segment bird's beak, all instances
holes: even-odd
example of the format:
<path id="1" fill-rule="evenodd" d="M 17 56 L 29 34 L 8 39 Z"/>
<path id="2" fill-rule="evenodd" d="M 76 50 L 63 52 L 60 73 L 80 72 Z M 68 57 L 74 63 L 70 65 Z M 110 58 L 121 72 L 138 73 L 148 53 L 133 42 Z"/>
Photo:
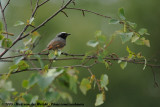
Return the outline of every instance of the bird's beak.
<path id="1" fill-rule="evenodd" d="M 67 37 L 68 36 L 72 34 L 67 33 Z"/>

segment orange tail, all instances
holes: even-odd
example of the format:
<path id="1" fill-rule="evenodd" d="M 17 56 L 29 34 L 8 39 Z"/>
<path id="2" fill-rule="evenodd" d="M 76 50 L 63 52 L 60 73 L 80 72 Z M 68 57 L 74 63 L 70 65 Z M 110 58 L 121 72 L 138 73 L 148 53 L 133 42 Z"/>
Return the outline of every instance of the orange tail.
<path id="1" fill-rule="evenodd" d="M 47 48 L 42 51 L 43 52 L 44 52 L 48 50 L 48 48 Z"/>

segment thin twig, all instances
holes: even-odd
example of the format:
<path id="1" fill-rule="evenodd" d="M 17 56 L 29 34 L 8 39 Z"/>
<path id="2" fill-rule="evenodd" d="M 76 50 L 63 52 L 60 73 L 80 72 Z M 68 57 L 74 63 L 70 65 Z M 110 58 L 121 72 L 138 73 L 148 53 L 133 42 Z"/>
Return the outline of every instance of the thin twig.
<path id="1" fill-rule="evenodd" d="M 7 25 L 4 13 L 1 1 L 0 2 L 0 8 L 2 16 L 2 20 L 3 20 L 5 28 L 5 32 L 9 32 L 7 30 Z M 8 39 L 8 35 L 7 33 L 7 37 Z"/>
<path id="2" fill-rule="evenodd" d="M 26 34 L 22 37 L 19 39 L 21 40 L 25 38 L 30 34 L 37 30 L 43 26 L 53 18 L 56 16 L 62 11 L 66 8 L 67 8 L 67 7 L 72 1 L 73 0 L 69 0 L 66 4 L 55 13 L 51 16 L 38 26 L 34 29 L 28 33 Z"/>
<path id="3" fill-rule="evenodd" d="M 33 11 L 33 7 L 32 0 L 30 0 L 30 2 L 32 13 Z"/>
<path id="4" fill-rule="evenodd" d="M 11 74 L 14 74 L 26 71 L 39 71 L 43 69 L 41 68 L 30 68 L 22 70 L 19 71 L 11 72 Z M 79 67 L 84 68 L 88 68 L 88 66 L 78 65 L 72 65 L 70 66 L 57 67 L 51 67 L 50 69 L 64 68 L 70 68 Z M 4 75 L 8 75 L 8 73 L 1 73 L 0 76 Z"/>
<path id="5" fill-rule="evenodd" d="M 9 49 L 10 50 L 18 41 L 22 40 L 21 36 L 22 36 L 27 29 L 28 29 L 29 25 L 27 24 L 19 35 L 13 42 L 11 46 L 3 51 L 0 56 L 0 58 L 4 56 L 2 55 L 6 55 L 4 54 L 7 53 Z M 48 1 L 50 0 L 46 0 L 46 2 L 41 3 L 43 4 L 38 5 L 39 0 L 37 0 L 36 6 L 30 18 L 31 20 L 33 18 L 38 8 L 44 4 L 48 2 L 47 1 Z M 37 30 L 34 30 L 34 31 L 27 34 L 28 35 L 34 32 L 35 31 Z"/>
<path id="6" fill-rule="evenodd" d="M 140 64 L 144 65 L 145 63 L 145 61 L 143 60 L 139 60 L 131 59 L 133 60 L 124 59 L 122 60 L 121 58 L 117 57 L 110 57 L 106 56 L 106 57 L 102 59 L 107 60 L 117 61 L 120 60 L 124 62 L 132 63 L 136 64 Z M 75 54 L 70 54 L 69 54 L 66 53 L 61 55 L 65 55 L 71 56 L 73 57 L 61 58 L 57 58 L 53 60 L 83 60 L 83 57 L 86 55 L 82 54 L 78 55 L 77 54 L 73 55 Z M 4 62 L 8 62 L 6 61 L 11 62 L 13 61 L 11 60 L 7 60 L 7 59 L 23 56 L 25 56 L 25 54 L 21 54 L 19 55 L 12 56 L 1 58 L 0 57 L 0 62 L 2 60 Z M 160 65 L 156 65 L 147 63 L 146 66 L 153 67 L 155 67 L 160 68 Z M 33 53 L 31 54 L 27 54 L 30 55 L 48 55 L 48 53 Z M 97 56 L 87 56 L 86 59 L 98 59 Z M 37 59 L 35 58 L 30 58 L 29 60 L 37 61 Z M 48 60 L 48 61 L 52 59 L 44 58 L 40 59 L 43 60 Z M 23 59 L 26 60 L 28 59 Z"/>
<path id="7" fill-rule="evenodd" d="M 62 8 L 65 2 L 64 1 L 64 0 L 62 0 L 62 4 L 61 6 Z"/>
<path id="8" fill-rule="evenodd" d="M 5 6 L 4 5 L 3 11 L 3 13 L 8 5 L 9 5 L 10 1 L 11 0 L 8 0 L 8 1 Z"/>
<path id="9" fill-rule="evenodd" d="M 68 17 L 67 13 L 63 11 L 60 11 L 67 17 Z"/>
<path id="10" fill-rule="evenodd" d="M 95 81 L 98 87 L 99 91 L 101 91 L 101 87 L 99 83 L 96 78 L 95 76 Z M 91 75 L 92 77 L 93 74 L 90 68 L 87 68 L 87 69 Z"/>
<path id="11" fill-rule="evenodd" d="M 156 82 L 156 77 L 155 73 L 153 69 L 153 67 L 151 67 L 151 70 L 153 74 L 154 85 L 157 87 L 159 87 L 159 85 L 157 81 Z"/>
<path id="12" fill-rule="evenodd" d="M 5 32 L 0 32 L 3 34 L 7 34 L 11 36 L 15 36 L 14 35 L 13 33 Z"/>
<path id="13" fill-rule="evenodd" d="M 51 0 L 46 0 L 37 6 L 39 6 L 39 7 L 43 5 L 49 1 Z"/>
<path id="14" fill-rule="evenodd" d="M 88 10 L 84 9 L 76 8 L 67 8 L 65 9 L 77 10 L 82 11 L 84 14 L 84 10 L 86 12 L 95 14 L 102 17 L 112 19 L 110 16 L 107 16 L 100 14 L 99 13 Z"/>

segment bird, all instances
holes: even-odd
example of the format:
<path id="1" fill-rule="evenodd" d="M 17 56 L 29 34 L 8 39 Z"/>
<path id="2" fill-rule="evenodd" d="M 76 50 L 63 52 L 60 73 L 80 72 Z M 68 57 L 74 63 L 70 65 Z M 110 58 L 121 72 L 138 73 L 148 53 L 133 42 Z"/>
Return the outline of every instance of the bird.
<path id="1" fill-rule="evenodd" d="M 58 50 L 63 48 L 66 44 L 66 39 L 70 34 L 71 36 L 71 34 L 64 32 L 62 32 L 58 34 L 57 33 L 56 37 L 51 40 L 47 46 L 48 47 L 41 52 L 44 52 L 48 50 Z"/>

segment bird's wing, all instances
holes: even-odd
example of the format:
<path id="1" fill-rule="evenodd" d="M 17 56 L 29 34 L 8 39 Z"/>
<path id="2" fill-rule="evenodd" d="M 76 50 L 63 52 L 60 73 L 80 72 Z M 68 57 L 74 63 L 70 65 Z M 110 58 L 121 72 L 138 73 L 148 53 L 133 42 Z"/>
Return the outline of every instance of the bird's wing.
<path id="1" fill-rule="evenodd" d="M 48 50 L 54 49 L 52 50 L 54 50 L 62 48 L 65 46 L 65 42 L 61 41 L 51 41 L 51 44 L 50 42 L 48 46 Z"/>

